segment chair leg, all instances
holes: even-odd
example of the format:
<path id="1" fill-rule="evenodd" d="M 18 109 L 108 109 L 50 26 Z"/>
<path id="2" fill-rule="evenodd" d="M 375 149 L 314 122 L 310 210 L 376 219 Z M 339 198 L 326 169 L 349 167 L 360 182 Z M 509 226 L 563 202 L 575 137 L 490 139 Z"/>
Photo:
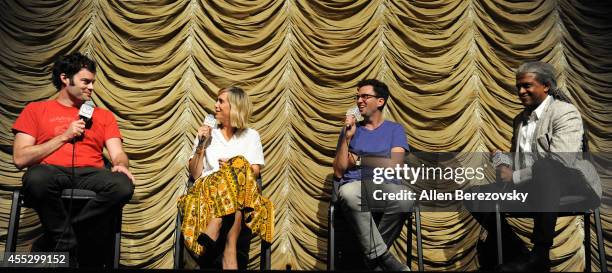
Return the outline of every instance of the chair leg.
<path id="1" fill-rule="evenodd" d="M 423 252 L 422 236 L 421 229 L 421 225 L 420 208 L 419 206 L 415 206 L 415 212 L 417 240 L 417 250 L 418 266 L 418 270 L 420 271 L 424 271 Z"/>
<path id="2" fill-rule="evenodd" d="M 335 204 L 331 203 L 329 207 L 328 214 L 328 254 L 327 252 L 328 259 L 327 270 L 330 271 L 334 271 L 335 269 L 335 228 L 334 230 L 335 224 Z"/>
<path id="3" fill-rule="evenodd" d="M 120 259 L 121 237 L 122 219 L 122 208 L 120 208 L 118 213 L 117 218 L 115 225 L 114 242 L 114 249 L 113 268 L 115 269 L 119 269 Z"/>
<path id="4" fill-rule="evenodd" d="M 597 234 L 597 240 L 599 252 L 599 256 L 600 270 L 602 272 L 607 272 L 607 260 L 605 252 L 604 240 L 601 221 L 600 216 L 600 212 L 599 208 L 594 209 L 595 226 Z"/>
<path id="5" fill-rule="evenodd" d="M 585 260 L 585 267 L 584 272 L 591 272 L 591 253 L 590 222 L 590 218 L 591 212 L 586 212 L 588 213 L 584 213 L 583 217 L 584 223 L 584 238 Z"/>
<path id="6" fill-rule="evenodd" d="M 265 241 L 261 240 L 261 249 L 260 266 L 260 270 L 270 270 L 271 268 L 271 244 Z"/>
<path id="7" fill-rule="evenodd" d="M 21 207 L 21 199 L 20 190 L 18 189 L 13 191 L 9 223 L 8 228 L 7 241 L 5 247 L 5 252 L 15 252 L 16 249 L 18 233 L 20 217 Z"/>
<path id="8" fill-rule="evenodd" d="M 183 256 L 183 240 L 181 231 L 182 223 L 182 217 L 180 213 L 180 211 L 177 211 L 176 221 L 175 234 L 174 255 L 174 263 L 173 268 L 178 270 L 181 266 L 181 264 Z"/>
<path id="9" fill-rule="evenodd" d="M 495 207 L 496 223 L 496 231 L 497 251 L 497 255 L 498 265 L 504 264 L 503 263 L 503 255 L 502 248 L 503 250 L 502 241 L 502 234 L 501 229 L 502 231 L 501 222 L 501 217 L 500 206 L 498 202 Z"/>
<path id="10" fill-rule="evenodd" d="M 407 237 L 406 241 L 407 245 L 407 253 L 406 258 L 407 256 L 407 260 L 406 262 L 409 267 L 411 266 L 412 254 L 412 235 L 413 231 L 412 224 L 412 215 L 409 215 L 407 218 Z"/>

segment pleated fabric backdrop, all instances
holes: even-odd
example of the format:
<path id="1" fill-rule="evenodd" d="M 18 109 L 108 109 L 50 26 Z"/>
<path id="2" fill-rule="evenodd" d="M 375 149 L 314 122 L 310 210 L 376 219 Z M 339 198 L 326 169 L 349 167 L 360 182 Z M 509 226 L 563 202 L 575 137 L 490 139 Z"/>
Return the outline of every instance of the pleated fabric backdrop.
<path id="1" fill-rule="evenodd" d="M 276 205 L 276 232 L 272 249 L 273 269 L 324 269 L 326 264 L 327 211 L 335 146 L 345 110 L 354 104 L 355 84 L 363 78 L 376 78 L 388 83 L 392 93 L 385 116 L 405 126 L 412 149 L 423 151 L 472 151 L 509 150 L 512 117 L 522 108 L 514 92 L 514 71 L 521 62 L 539 60 L 550 62 L 557 69 L 559 85 L 580 110 L 589 129 L 590 151 L 612 152 L 612 21 L 612 4 L 604 1 L 497 1 L 489 0 L 439 1 L 342 0 L 324 1 L 274 0 L 248 1 L 118 1 L 87 0 L 79 1 L 8 1 L 0 1 L 0 145 L 12 146 L 11 125 L 28 102 L 52 98 L 57 94 L 50 80 L 50 69 L 57 56 L 77 51 L 90 55 L 99 65 L 94 100 L 96 106 L 107 108 L 116 115 L 137 182 L 134 197 L 124 210 L 121 264 L 135 268 L 171 268 L 177 198 L 184 192 L 188 174 L 186 168 L 194 134 L 206 113 L 212 112 L 218 88 L 236 84 L 246 89 L 255 105 L 250 125 L 261 134 L 266 162 L 263 172 L 264 192 Z M 475 245 L 482 231 L 467 212 L 449 213 L 423 213 L 425 270 L 476 270 Z M 557 222 L 558 233 L 552 251 L 554 270 L 580 270 L 584 267 L 583 232 L 579 218 L 563 218 Z M 0 152 L 0 245 L 5 243 L 11 190 L 20 186 L 22 173 L 16 169 L 6 148 Z M 26 250 L 41 231 L 36 214 L 25 208 L 21 221 L 19 249 Z M 602 208 L 607 254 L 612 247 L 612 214 L 608 198 Z M 515 230 L 522 236 L 530 234 L 531 220 L 512 220 Z M 405 229 L 393 250 L 403 258 L 405 250 Z M 611 171 L 602 175 L 605 194 L 609 199 Z M 251 267 L 257 266 L 258 241 L 251 248 Z"/>

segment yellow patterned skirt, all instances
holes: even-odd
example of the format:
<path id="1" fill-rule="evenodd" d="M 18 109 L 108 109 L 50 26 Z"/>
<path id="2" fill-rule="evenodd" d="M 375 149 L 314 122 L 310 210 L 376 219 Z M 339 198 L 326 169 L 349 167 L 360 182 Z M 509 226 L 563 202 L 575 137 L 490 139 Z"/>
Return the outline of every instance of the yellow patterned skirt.
<path id="1" fill-rule="evenodd" d="M 197 180 L 186 195 L 179 197 L 178 204 L 179 211 L 183 216 L 181 230 L 184 236 L 185 246 L 194 254 L 200 256 L 205 253 L 204 247 L 197 243 L 198 236 L 205 231 L 207 226 L 211 219 L 233 214 L 237 211 L 242 211 L 245 224 L 254 234 L 258 234 L 264 241 L 271 242 L 273 237 L 274 209 L 270 200 L 262 196 L 252 172 L 251 165 L 243 156 L 237 156 L 232 158 L 216 172 Z"/>

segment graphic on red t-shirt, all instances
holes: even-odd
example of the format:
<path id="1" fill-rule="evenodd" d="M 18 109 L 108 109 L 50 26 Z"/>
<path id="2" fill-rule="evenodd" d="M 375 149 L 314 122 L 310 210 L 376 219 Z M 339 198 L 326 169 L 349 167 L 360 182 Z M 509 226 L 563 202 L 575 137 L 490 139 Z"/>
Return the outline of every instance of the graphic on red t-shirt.
<path id="1" fill-rule="evenodd" d="M 15 122 L 12 129 L 14 134 L 20 132 L 33 136 L 36 140 L 35 146 L 44 143 L 66 131 L 71 122 L 78 119 L 79 108 L 65 106 L 61 104 L 56 100 L 33 102 L 27 105 Z M 95 108 L 91 121 L 91 127 L 85 130 L 83 140 L 76 142 L 75 151 L 75 167 L 104 167 L 102 153 L 105 141 L 111 138 L 122 138 L 114 116 L 110 111 L 100 108 Z M 42 160 L 42 164 L 49 164 L 67 167 L 72 166 L 73 144 L 69 142 L 64 144 L 58 149 Z"/>

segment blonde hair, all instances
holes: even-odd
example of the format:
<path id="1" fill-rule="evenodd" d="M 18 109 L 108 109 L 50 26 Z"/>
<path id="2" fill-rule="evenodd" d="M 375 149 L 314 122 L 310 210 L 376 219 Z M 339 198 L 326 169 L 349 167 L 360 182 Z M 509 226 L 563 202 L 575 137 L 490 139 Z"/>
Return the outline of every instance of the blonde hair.
<path id="1" fill-rule="evenodd" d="M 230 87 L 219 90 L 218 95 L 220 95 L 224 93 L 228 93 L 228 101 L 230 105 L 230 125 L 238 130 L 236 132 L 241 132 L 247 128 L 248 120 L 251 113 L 251 103 L 249 97 L 244 90 L 239 87 L 235 86 Z"/>

